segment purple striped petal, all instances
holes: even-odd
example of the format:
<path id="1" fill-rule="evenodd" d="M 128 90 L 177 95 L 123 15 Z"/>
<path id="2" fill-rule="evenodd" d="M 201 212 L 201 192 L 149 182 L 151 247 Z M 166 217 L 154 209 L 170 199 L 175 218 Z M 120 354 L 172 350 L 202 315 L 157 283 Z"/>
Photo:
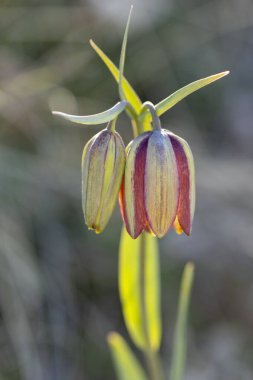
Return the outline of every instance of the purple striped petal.
<path id="1" fill-rule="evenodd" d="M 144 205 L 144 178 L 147 148 L 149 132 L 147 132 L 134 139 L 128 151 L 126 164 L 124 181 L 122 184 L 120 192 L 119 200 L 122 216 L 129 234 L 134 239 L 138 237 L 145 227 L 147 223 Z"/>
<path id="2" fill-rule="evenodd" d="M 180 189 L 179 192 L 179 203 L 177 213 L 177 218 L 175 226 L 176 231 L 180 233 L 182 228 L 186 235 L 190 235 L 192 227 L 192 223 L 195 209 L 195 176 L 194 163 L 192 153 L 189 146 L 186 141 L 170 132 L 167 132 L 170 139 L 176 156 L 179 176 Z"/>

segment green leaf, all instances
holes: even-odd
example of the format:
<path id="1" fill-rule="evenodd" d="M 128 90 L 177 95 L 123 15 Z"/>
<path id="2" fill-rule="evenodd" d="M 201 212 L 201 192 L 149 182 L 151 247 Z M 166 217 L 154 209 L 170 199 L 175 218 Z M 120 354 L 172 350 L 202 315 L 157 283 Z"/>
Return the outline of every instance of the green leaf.
<path id="1" fill-rule="evenodd" d="M 124 76 L 123 79 L 122 84 L 125 96 L 128 101 L 132 106 L 138 115 L 139 111 L 140 112 L 142 104 L 140 99 L 130 84 L 126 79 Z M 92 47 L 96 52 L 105 64 L 110 71 L 117 82 L 119 82 L 119 70 L 103 51 L 91 40 L 90 39 L 90 43 Z"/>
<path id="2" fill-rule="evenodd" d="M 161 115 L 164 113 L 184 98 L 190 94 L 207 85 L 229 74 L 229 70 L 224 72 L 220 73 L 206 77 L 191 83 L 178 90 L 160 102 L 155 106 L 159 117 Z"/>
<path id="3" fill-rule="evenodd" d="M 183 378 L 186 354 L 186 342 L 187 344 L 186 335 L 187 319 L 189 304 L 190 297 L 194 275 L 194 266 L 192 263 L 188 263 L 185 267 L 182 278 L 180 294 L 178 311 L 176 327 L 172 357 L 171 371 L 170 376 L 170 380 L 182 380 Z"/>
<path id="4" fill-rule="evenodd" d="M 160 347 L 161 335 L 160 294 L 160 279 L 159 256 L 157 240 L 149 234 L 143 233 L 141 236 L 134 240 L 130 237 L 125 228 L 123 227 L 120 244 L 119 255 L 119 289 L 124 318 L 128 331 L 133 341 L 140 349 L 144 350 L 150 347 L 153 351 L 157 351 Z M 142 264 L 145 259 L 144 271 Z"/>
<path id="5" fill-rule="evenodd" d="M 229 74 L 229 71 L 225 71 L 214 75 L 209 76 L 205 78 L 200 79 L 185 86 L 173 93 L 163 100 L 161 101 L 155 106 L 158 116 L 160 116 L 170 109 L 171 108 L 176 104 L 187 96 L 201 88 Z M 151 116 L 147 111 L 143 113 L 142 118 L 148 121 L 151 120 Z"/>
<path id="6" fill-rule="evenodd" d="M 108 335 L 108 343 L 110 347 L 117 375 L 119 380 L 147 380 L 147 378 L 144 371 L 137 360 L 126 342 L 119 334 L 113 332 Z"/>
<path id="7" fill-rule="evenodd" d="M 86 116 L 81 116 L 71 115 L 64 113 L 56 111 L 51 112 L 55 115 L 57 115 L 62 117 L 72 122 L 77 123 L 89 125 L 94 125 L 99 124 L 106 123 L 116 118 L 125 108 L 128 102 L 124 101 L 120 101 L 111 108 L 103 112 L 92 115 Z"/>
<path id="8" fill-rule="evenodd" d="M 162 329 L 161 324 L 161 307 L 160 292 L 161 294 L 160 285 L 160 260 L 158 244 L 157 239 L 148 233 L 143 233 L 141 237 L 144 241 L 144 248 L 146 261 L 145 268 L 145 301 L 146 305 L 147 325 L 148 332 L 151 349 L 158 350 L 160 346 Z"/>
<path id="9" fill-rule="evenodd" d="M 133 6 L 132 7 L 131 5 L 129 14 L 125 31 L 123 39 L 121 53 L 120 57 L 119 72 L 119 94 L 121 99 L 124 100 L 124 99 L 127 100 L 126 96 L 124 92 L 124 87 L 123 89 L 122 83 L 124 68 L 126 52 L 126 48 L 127 44 L 128 34 L 130 22 Z"/>

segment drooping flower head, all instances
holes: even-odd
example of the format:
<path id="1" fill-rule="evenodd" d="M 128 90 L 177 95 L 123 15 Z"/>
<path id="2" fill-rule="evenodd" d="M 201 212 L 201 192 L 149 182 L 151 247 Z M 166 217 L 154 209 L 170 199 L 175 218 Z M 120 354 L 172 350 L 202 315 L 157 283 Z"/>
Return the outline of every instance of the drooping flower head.
<path id="1" fill-rule="evenodd" d="M 109 220 L 113 211 L 118 195 L 125 167 L 125 146 L 119 134 L 114 129 L 109 126 L 108 128 L 103 130 L 94 136 L 86 145 L 83 152 L 82 161 L 82 203 L 85 221 L 89 229 L 95 230 L 96 234 L 102 232 Z"/>
<path id="2" fill-rule="evenodd" d="M 194 167 L 193 159 L 191 151 L 186 141 L 179 137 L 168 131 L 157 128 L 152 131 L 141 134 L 131 142 L 127 149 L 127 156 L 125 172 L 120 192 L 119 200 L 122 216 L 128 232 L 132 238 L 137 238 L 143 230 L 148 231 L 160 238 L 166 234 L 173 224 L 178 233 L 185 232 L 188 236 L 191 231 L 195 205 L 195 190 Z"/>

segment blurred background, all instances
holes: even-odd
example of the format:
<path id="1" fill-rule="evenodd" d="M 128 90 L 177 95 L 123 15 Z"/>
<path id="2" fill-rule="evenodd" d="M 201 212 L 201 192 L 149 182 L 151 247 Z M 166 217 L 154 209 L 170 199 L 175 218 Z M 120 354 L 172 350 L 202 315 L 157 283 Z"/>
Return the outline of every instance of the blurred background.
<path id="1" fill-rule="evenodd" d="M 193 291 L 189 321 L 189 347 L 185 380 L 251 380 L 253 376 L 253 130 L 253 70 L 253 2 L 249 0 L 170 0 L 108 1 L 26 0 L 2 0 L 0 7 L 0 318 L 0 380 L 7 380 L 82 380 L 116 379 L 105 337 L 109 331 L 116 330 L 128 339 L 120 308 L 117 286 L 117 254 L 121 225 L 118 205 L 105 232 L 97 236 L 85 227 L 81 206 L 80 160 L 84 144 L 102 127 L 73 125 L 51 115 L 51 109 L 77 114 L 93 114 L 109 108 L 118 100 L 117 85 L 89 44 L 90 37 L 118 64 L 122 38 L 130 4 L 134 4 L 126 61 L 126 75 L 142 99 L 156 103 L 180 87 L 200 78 L 225 70 L 232 70 L 230 75 L 188 97 L 162 117 L 163 126 L 185 138 L 191 146 L 195 157 L 197 178 L 197 206 L 192 237 L 178 236 L 172 231 L 160 242 L 162 270 L 164 335 L 161 354 L 165 365 L 169 369 L 180 280 L 184 264 L 190 260 L 196 262 L 196 278 Z M 119 122 L 119 130 L 126 143 L 132 138 L 128 119 L 123 115 Z"/>

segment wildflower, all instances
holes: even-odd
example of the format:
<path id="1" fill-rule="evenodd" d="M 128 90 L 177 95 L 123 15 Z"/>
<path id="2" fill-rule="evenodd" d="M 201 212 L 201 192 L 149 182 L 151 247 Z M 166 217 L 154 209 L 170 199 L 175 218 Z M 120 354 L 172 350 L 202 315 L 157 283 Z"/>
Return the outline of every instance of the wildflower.
<path id="1" fill-rule="evenodd" d="M 148 231 L 160 238 L 166 234 L 173 224 L 178 233 L 185 232 L 188 236 L 191 231 L 192 222 L 195 204 L 195 192 L 194 165 L 191 151 L 187 143 L 181 138 L 166 130 L 155 129 L 151 132 L 143 133 L 133 140 L 127 150 L 127 156 L 124 180 L 123 181 L 120 192 L 120 204 L 122 216 L 128 232 L 132 238 L 137 238 L 143 230 Z"/>
<path id="2" fill-rule="evenodd" d="M 124 144 L 120 136 L 109 123 L 108 127 L 97 134 L 87 143 L 84 149 L 82 159 L 82 203 L 85 221 L 89 229 L 95 230 L 96 234 L 102 232 L 106 225 L 113 211 L 118 195 L 125 166 L 125 149 Z"/>

